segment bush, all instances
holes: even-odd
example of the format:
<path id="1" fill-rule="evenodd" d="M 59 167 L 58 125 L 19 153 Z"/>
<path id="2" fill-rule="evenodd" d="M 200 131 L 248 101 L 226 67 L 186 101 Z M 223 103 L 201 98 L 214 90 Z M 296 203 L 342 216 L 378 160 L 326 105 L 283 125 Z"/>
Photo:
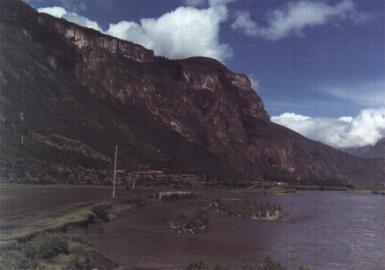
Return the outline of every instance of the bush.
<path id="1" fill-rule="evenodd" d="M 67 240 L 62 237 L 58 235 L 46 234 L 41 235 L 37 236 L 30 241 L 26 243 L 24 247 L 23 246 L 22 251 L 28 258 L 47 259 L 52 258 L 57 256 L 60 254 L 68 254 L 68 244 Z"/>
<path id="2" fill-rule="evenodd" d="M 100 223 L 104 222 L 109 221 L 108 211 L 106 210 L 105 206 L 97 206 L 92 209 L 92 213 L 95 215 L 93 219 L 93 222 L 98 223 Z"/>
<path id="3" fill-rule="evenodd" d="M 187 216 L 183 214 L 178 215 L 169 222 L 171 228 L 179 233 L 188 232 L 193 233 L 202 232 L 207 230 L 209 221 L 207 217 L 207 214 L 203 211 L 195 211 L 192 216 Z"/>

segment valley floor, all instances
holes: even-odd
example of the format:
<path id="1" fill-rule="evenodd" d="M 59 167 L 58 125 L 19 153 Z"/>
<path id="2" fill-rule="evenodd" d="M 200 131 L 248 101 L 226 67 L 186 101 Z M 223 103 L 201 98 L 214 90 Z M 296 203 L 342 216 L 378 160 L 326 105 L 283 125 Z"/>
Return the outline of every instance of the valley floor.
<path id="1" fill-rule="evenodd" d="M 384 197 L 373 195 L 367 192 L 309 191 L 283 194 L 268 195 L 258 192 L 239 192 L 239 190 L 210 189 L 192 191 L 199 196 L 189 199 L 150 203 L 139 208 L 133 208 L 119 217 L 108 222 L 97 224 L 85 234 L 88 242 L 99 252 L 121 269 L 182 269 L 191 263 L 202 261 L 210 265 L 220 264 L 230 269 L 241 269 L 245 263 L 260 260 L 269 256 L 289 269 L 297 269 L 301 266 L 308 266 L 312 269 L 328 270 L 333 269 L 356 269 L 379 270 L 385 265 L 383 253 L 385 249 L 385 218 L 383 214 L 385 210 Z M 54 220 L 77 209 L 109 200 L 111 188 L 105 187 L 1 185 L 0 190 L 0 236 L 10 240 L 11 233 L 20 232 L 47 218 Z M 244 217 L 221 215 L 212 209 L 207 211 L 208 225 L 207 231 L 196 233 L 179 233 L 170 229 L 170 220 L 178 214 L 191 213 L 213 199 L 240 199 L 261 204 L 276 204 L 282 207 L 284 215 L 280 221 L 262 221 Z M 118 201 L 129 201 L 155 194 L 160 190 L 150 189 L 138 189 L 134 191 L 118 189 Z"/>

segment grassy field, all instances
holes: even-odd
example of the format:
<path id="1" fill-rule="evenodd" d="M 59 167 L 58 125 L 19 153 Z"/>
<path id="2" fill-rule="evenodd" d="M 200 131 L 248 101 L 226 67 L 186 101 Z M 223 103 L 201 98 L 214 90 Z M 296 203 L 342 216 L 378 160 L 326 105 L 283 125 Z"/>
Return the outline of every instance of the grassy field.
<path id="1" fill-rule="evenodd" d="M 0 269 L 40 269 L 44 270 L 77 269 L 89 269 L 97 266 L 106 267 L 104 266 L 112 267 L 113 263 L 107 259 L 99 260 L 104 256 L 99 251 L 90 245 L 87 238 L 87 234 L 96 229 L 98 224 L 108 222 L 117 218 L 125 212 L 132 209 L 141 207 L 148 203 L 156 201 L 156 197 L 144 197 L 143 199 L 121 200 L 117 201 L 113 200 L 109 200 L 98 202 L 82 204 L 78 207 L 63 215 L 57 215 L 15 228 L 7 230 L 0 230 Z"/>
<path id="2" fill-rule="evenodd" d="M 150 197 L 151 192 L 138 190 L 134 193 L 118 189 L 119 199 L 115 200 L 109 199 L 111 187 L 98 187 L 51 185 L 47 186 L 37 185 L 12 185 L 8 184 L 0 186 L 1 227 L 0 232 L 0 269 L 48 269 L 52 270 L 61 269 L 90 269 L 91 266 L 112 267 L 113 263 L 106 258 L 90 245 L 87 238 L 89 233 L 94 231 L 98 225 L 116 219 L 125 212 L 155 201 L 155 196 Z"/>

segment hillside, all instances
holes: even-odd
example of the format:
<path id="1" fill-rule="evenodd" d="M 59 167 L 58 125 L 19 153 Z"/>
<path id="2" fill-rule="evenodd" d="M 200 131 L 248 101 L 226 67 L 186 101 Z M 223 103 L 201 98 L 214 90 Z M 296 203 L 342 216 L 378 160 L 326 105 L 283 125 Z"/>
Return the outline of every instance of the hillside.
<path id="1" fill-rule="evenodd" d="M 346 152 L 359 157 L 370 158 L 385 158 L 385 138 L 380 139 L 375 145 L 371 146 L 371 145 L 361 147 L 353 148 L 348 148 L 342 149 Z"/>
<path id="2" fill-rule="evenodd" d="M 1 28 L 0 57 L 0 100 L 1 142 L 0 170 L 2 180 L 30 182 L 37 181 L 75 183 L 108 183 L 114 144 L 119 145 L 119 168 L 130 170 L 162 169 L 174 173 L 189 173 L 214 176 L 221 180 L 233 181 L 266 179 L 289 181 L 300 183 L 378 185 L 384 180 L 383 160 L 378 159 L 362 159 L 310 140 L 288 129 L 271 122 L 260 98 L 251 87 L 250 81 L 246 76 L 232 72 L 221 63 L 213 59 L 198 57 L 181 60 L 171 60 L 155 56 L 153 52 L 135 44 L 117 39 L 45 14 L 39 14 L 21 1 L 2 0 L 0 11 Z"/>

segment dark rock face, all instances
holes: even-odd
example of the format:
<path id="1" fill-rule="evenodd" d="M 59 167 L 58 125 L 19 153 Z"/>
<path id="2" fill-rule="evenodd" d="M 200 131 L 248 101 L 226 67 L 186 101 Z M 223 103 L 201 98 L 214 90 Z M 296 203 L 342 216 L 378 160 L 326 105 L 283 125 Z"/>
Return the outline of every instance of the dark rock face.
<path id="1" fill-rule="evenodd" d="M 350 183 L 359 185 L 378 184 L 385 178 L 381 160 L 364 160 L 307 139 L 296 133 L 271 122 L 261 100 L 251 87 L 249 79 L 244 75 L 231 72 L 222 64 L 215 60 L 201 57 L 196 57 L 183 60 L 171 60 L 154 56 L 153 52 L 133 43 L 122 41 L 44 14 L 39 14 L 20 1 L 1 0 L 1 74 L 0 78 L 1 146 L 1 178 L 45 178 L 58 181 L 99 182 L 107 181 L 113 146 L 118 143 L 120 149 L 119 166 L 128 170 L 139 167 L 216 176 L 224 180 L 255 180 L 266 179 L 318 183 Z"/>
<path id="2" fill-rule="evenodd" d="M 354 148 L 346 148 L 342 150 L 346 152 L 359 157 L 370 158 L 384 158 L 385 160 L 385 138 L 383 138 L 377 142 L 374 146 L 366 146 Z"/>
<path id="3" fill-rule="evenodd" d="M 380 157 L 385 159 L 385 138 L 382 139 L 376 143 L 376 144 L 369 152 L 367 156 L 370 157 Z"/>

